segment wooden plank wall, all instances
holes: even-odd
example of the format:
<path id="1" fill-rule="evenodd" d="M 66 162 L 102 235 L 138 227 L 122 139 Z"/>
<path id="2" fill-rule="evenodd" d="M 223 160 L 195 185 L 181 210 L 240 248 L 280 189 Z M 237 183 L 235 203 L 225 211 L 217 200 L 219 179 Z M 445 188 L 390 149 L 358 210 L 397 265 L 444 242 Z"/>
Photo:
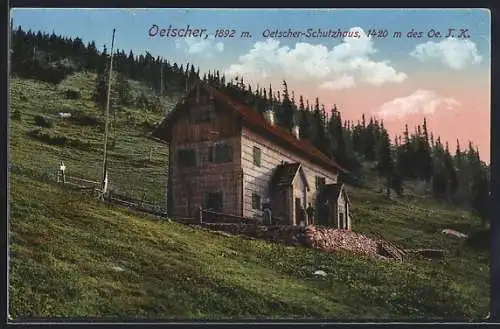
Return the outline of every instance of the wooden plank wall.
<path id="1" fill-rule="evenodd" d="M 301 162 L 311 190 L 307 194 L 307 200 L 314 205 L 317 192 L 315 188 L 315 176 L 325 177 L 325 184 L 337 183 L 337 174 L 328 171 L 295 154 L 292 154 L 287 150 L 275 144 L 246 128 L 242 128 L 241 147 L 241 164 L 243 171 L 243 183 L 244 203 L 243 216 L 248 217 L 262 216 L 262 211 L 257 211 L 252 209 L 251 199 L 252 193 L 260 193 L 262 201 L 269 196 L 269 183 L 275 169 L 282 161 L 291 162 Z M 261 149 L 261 166 L 259 167 L 253 164 L 253 148 L 255 145 Z"/>
<path id="2" fill-rule="evenodd" d="M 300 171 L 297 174 L 293 183 L 294 186 L 293 191 L 293 203 L 292 212 L 293 216 L 295 216 L 295 198 L 300 198 L 302 206 L 303 206 L 305 210 L 307 207 L 307 202 L 309 202 L 307 199 L 307 194 L 306 187 L 303 181 Z M 293 225 L 298 225 L 298 219 L 294 218 Z"/>
<path id="3" fill-rule="evenodd" d="M 210 146 L 215 142 L 210 141 L 186 143 L 180 143 L 172 147 L 172 152 L 170 159 L 172 165 L 172 177 L 170 181 L 172 185 L 172 211 L 175 216 L 191 216 L 194 211 L 201 205 L 203 205 L 206 192 L 223 192 L 223 207 L 222 212 L 238 215 L 241 215 L 241 180 L 242 182 L 240 138 L 236 137 L 218 140 L 217 141 L 225 141 L 231 144 L 233 149 L 233 161 L 226 163 L 213 163 L 208 161 L 208 154 Z M 194 149 L 196 154 L 196 167 L 182 167 L 176 166 L 176 160 L 177 150 L 187 148 Z"/>
<path id="4" fill-rule="evenodd" d="M 234 117 L 222 108 L 226 105 L 215 102 L 215 115 L 210 121 L 202 122 L 194 122 L 190 116 L 196 111 L 207 111 L 209 96 L 203 88 L 200 92 L 199 102 L 196 101 L 196 94 L 192 95 L 185 103 L 177 120 L 172 128 L 170 146 L 169 169 L 171 176 L 169 189 L 171 196 L 170 206 L 172 215 L 188 217 L 193 215 L 204 202 L 206 192 L 223 192 L 223 212 L 241 216 L 242 204 L 241 187 L 242 183 L 241 158 L 241 147 L 240 128 L 234 121 Z M 233 162 L 223 163 L 213 163 L 208 161 L 209 148 L 217 142 L 229 142 L 232 146 Z M 196 167 L 179 167 L 176 161 L 177 149 L 195 149 L 196 157 Z"/>
<path id="5" fill-rule="evenodd" d="M 191 113 L 196 112 L 207 112 L 209 104 L 209 95 L 202 89 L 200 92 L 200 101 L 197 103 L 194 94 L 188 99 L 179 111 L 181 111 L 172 129 L 171 143 L 175 145 L 179 143 L 184 143 L 202 141 L 208 141 L 231 137 L 240 136 L 240 130 L 239 125 L 235 124 L 234 118 L 225 108 L 227 105 L 216 102 L 214 104 L 215 115 L 212 120 L 204 122 L 194 122 L 191 118 Z"/>

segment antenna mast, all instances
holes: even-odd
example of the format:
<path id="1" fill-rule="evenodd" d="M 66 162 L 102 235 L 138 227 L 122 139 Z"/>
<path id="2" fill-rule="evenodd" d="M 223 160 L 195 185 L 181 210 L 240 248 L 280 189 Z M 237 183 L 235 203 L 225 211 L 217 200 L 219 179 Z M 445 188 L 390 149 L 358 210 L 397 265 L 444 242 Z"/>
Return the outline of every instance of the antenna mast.
<path id="1" fill-rule="evenodd" d="M 108 131 L 109 119 L 109 110 L 110 102 L 111 84 L 113 64 L 114 41 L 115 35 L 115 29 L 113 29 L 111 50 L 110 65 L 109 70 L 107 92 L 106 108 L 105 117 L 105 130 L 103 152 L 103 161 L 102 186 L 102 198 L 107 191 L 107 150 Z"/>

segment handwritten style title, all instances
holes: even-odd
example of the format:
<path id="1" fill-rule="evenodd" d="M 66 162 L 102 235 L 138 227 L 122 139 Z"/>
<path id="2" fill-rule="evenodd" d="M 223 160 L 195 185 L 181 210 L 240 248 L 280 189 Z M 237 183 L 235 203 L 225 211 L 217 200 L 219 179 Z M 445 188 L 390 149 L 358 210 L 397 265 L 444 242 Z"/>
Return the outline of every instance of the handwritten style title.
<path id="1" fill-rule="evenodd" d="M 189 24 L 183 27 L 176 27 L 169 25 L 166 29 L 154 24 L 148 30 L 149 37 L 172 38 L 193 38 L 206 39 L 211 36 L 215 38 L 253 38 L 252 33 L 247 31 L 239 31 L 232 29 L 223 28 L 210 31 L 205 28 L 192 28 Z M 352 38 L 359 39 L 364 35 L 360 29 L 355 29 L 343 30 L 339 28 L 333 29 L 310 28 L 303 30 L 294 30 L 290 28 L 282 30 L 265 28 L 259 35 L 264 38 Z M 433 29 L 425 31 L 420 31 L 413 29 L 407 32 L 395 31 L 391 32 L 386 29 L 369 29 L 365 31 L 366 36 L 377 39 L 390 38 L 398 39 L 404 37 L 411 39 L 430 38 L 470 38 L 469 30 L 464 28 L 449 28 L 445 31 Z"/>

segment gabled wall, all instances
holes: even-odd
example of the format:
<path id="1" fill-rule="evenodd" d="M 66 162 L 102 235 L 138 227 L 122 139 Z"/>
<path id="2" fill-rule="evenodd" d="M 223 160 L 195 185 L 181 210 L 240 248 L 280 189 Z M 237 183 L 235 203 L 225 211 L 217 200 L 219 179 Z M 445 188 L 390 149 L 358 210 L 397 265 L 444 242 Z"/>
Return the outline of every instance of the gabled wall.
<path id="1" fill-rule="evenodd" d="M 247 128 L 243 127 L 241 139 L 241 164 L 243 171 L 243 194 L 244 204 L 243 215 L 249 217 L 261 217 L 263 212 L 252 209 L 251 204 L 252 193 L 257 193 L 261 195 L 261 199 L 264 200 L 270 196 L 270 181 L 276 167 L 283 161 L 292 163 L 297 162 L 301 163 L 311 189 L 307 194 L 307 200 L 312 203 L 314 208 L 317 194 L 315 183 L 315 176 L 325 177 L 325 184 L 336 183 L 338 175 L 322 168 L 278 145 L 253 132 Z M 255 145 L 261 149 L 261 166 L 259 167 L 253 164 L 253 148 Z"/>

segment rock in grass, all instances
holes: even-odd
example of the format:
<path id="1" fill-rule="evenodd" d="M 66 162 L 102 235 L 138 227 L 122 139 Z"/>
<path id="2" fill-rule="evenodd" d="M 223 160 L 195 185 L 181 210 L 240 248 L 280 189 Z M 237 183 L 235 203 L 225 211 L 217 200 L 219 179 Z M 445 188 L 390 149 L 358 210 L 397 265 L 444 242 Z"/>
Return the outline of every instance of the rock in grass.
<path id="1" fill-rule="evenodd" d="M 112 269 L 117 272 L 123 272 L 124 270 L 122 267 L 118 266 L 113 266 Z"/>
<path id="2" fill-rule="evenodd" d="M 313 273 L 313 274 L 317 276 L 326 277 L 327 275 L 328 274 L 324 271 L 322 270 L 318 270 Z"/>

